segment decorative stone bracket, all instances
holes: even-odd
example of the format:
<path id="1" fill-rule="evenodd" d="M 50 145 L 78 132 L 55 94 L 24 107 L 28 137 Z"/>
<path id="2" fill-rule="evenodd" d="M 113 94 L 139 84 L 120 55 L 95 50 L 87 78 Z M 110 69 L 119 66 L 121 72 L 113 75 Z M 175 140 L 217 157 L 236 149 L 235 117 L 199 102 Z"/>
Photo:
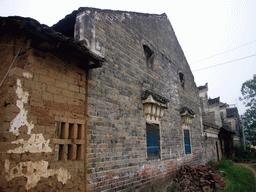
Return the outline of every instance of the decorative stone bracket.
<path id="1" fill-rule="evenodd" d="M 167 107 L 167 104 L 168 100 L 158 95 L 152 93 L 148 91 L 146 91 L 143 93 L 142 100 L 144 110 L 144 114 L 147 121 L 147 122 L 159 124 L 160 123 L 160 119 L 163 117 L 164 111 Z"/>
<path id="2" fill-rule="evenodd" d="M 180 109 L 180 113 L 182 121 L 182 124 L 189 126 L 192 124 L 192 120 L 195 116 L 195 113 L 190 109 L 186 107 L 184 107 Z"/>

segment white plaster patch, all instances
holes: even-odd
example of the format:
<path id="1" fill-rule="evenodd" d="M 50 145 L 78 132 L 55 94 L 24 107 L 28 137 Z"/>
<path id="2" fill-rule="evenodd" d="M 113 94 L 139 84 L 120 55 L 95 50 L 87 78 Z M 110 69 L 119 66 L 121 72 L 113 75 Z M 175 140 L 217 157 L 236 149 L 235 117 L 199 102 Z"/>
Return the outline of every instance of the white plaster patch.
<path id="1" fill-rule="evenodd" d="M 33 76 L 32 74 L 28 72 L 24 72 L 23 75 L 23 77 L 30 78 L 34 77 Z"/>
<path id="2" fill-rule="evenodd" d="M 66 170 L 62 168 L 56 169 L 48 169 L 48 162 L 43 160 L 34 162 L 30 161 L 24 162 L 19 163 L 19 164 L 11 169 L 10 168 L 10 162 L 9 160 L 5 160 L 5 172 L 9 175 L 6 175 L 7 182 L 8 181 L 16 177 L 25 177 L 27 178 L 27 182 L 26 186 L 25 186 L 27 190 L 33 187 L 35 187 L 42 177 L 47 178 L 56 175 L 59 182 L 61 182 L 66 185 L 67 180 L 71 178 L 71 174 Z"/>
<path id="3" fill-rule="evenodd" d="M 20 110 L 19 114 L 11 121 L 10 126 L 10 132 L 14 132 L 12 133 L 17 136 L 21 133 L 19 133 L 19 128 L 23 126 L 27 126 L 27 134 L 32 136 L 28 139 L 30 140 L 25 141 L 22 139 L 17 140 L 12 142 L 12 144 L 19 144 L 23 145 L 19 147 L 8 151 L 7 153 L 23 153 L 27 152 L 36 153 L 48 152 L 52 152 L 52 150 L 49 146 L 50 139 L 46 141 L 43 135 L 44 134 L 31 134 L 31 130 L 34 128 L 34 124 L 32 122 L 28 122 L 27 119 L 27 115 L 28 111 L 24 109 L 24 103 L 28 103 L 28 96 L 29 96 L 28 92 L 24 92 L 22 88 L 21 81 L 20 79 L 17 79 L 17 86 L 16 93 L 19 99 L 19 100 L 15 101 L 17 106 Z M 23 75 L 24 77 L 31 78 L 32 76 L 33 75 L 27 72 L 24 72 Z"/>
<path id="4" fill-rule="evenodd" d="M 31 130 L 34 128 L 34 124 L 32 122 L 28 122 L 27 119 L 27 115 L 28 111 L 24 109 L 24 103 L 27 103 L 28 101 L 28 96 L 29 96 L 28 92 L 24 92 L 22 88 L 21 81 L 20 79 L 17 79 L 17 86 L 16 93 L 19 99 L 19 100 L 16 101 L 16 105 L 20 110 L 19 114 L 11 121 L 10 126 L 10 132 L 14 132 L 12 133 L 17 136 L 19 135 L 19 128 L 23 126 L 27 126 L 28 130 L 27 129 L 27 134 L 31 134 Z"/>
<path id="5" fill-rule="evenodd" d="M 19 147 L 19 148 L 12 149 L 14 150 L 10 150 L 6 153 L 23 153 L 27 152 L 34 153 L 48 152 L 52 152 L 52 150 L 49 146 L 50 139 L 46 141 L 42 134 L 31 134 L 31 136 L 28 141 L 25 141 L 22 139 L 17 140 L 12 142 L 12 144 L 20 144 L 24 145 Z"/>

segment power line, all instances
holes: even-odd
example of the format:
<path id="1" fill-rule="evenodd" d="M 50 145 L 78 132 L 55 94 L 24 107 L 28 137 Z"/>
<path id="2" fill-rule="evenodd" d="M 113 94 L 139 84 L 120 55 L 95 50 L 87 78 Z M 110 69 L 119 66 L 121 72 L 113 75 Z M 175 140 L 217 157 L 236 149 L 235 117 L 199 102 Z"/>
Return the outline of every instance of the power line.
<path id="1" fill-rule="evenodd" d="M 252 43 L 256 42 L 256 40 L 250 42 L 237 47 L 226 51 L 220 53 L 206 58 L 204 59 L 199 60 L 190 64 L 190 65 L 203 61 L 214 57 L 220 55 L 231 51 L 239 48 Z"/>
<path id="2" fill-rule="evenodd" d="M 241 60 L 251 57 L 256 56 L 256 54 L 252 55 L 245 57 L 230 61 L 224 63 L 218 64 L 211 66 L 199 69 L 195 70 L 192 71 L 194 72 L 207 69 L 219 66 L 227 64 L 232 62 Z"/>

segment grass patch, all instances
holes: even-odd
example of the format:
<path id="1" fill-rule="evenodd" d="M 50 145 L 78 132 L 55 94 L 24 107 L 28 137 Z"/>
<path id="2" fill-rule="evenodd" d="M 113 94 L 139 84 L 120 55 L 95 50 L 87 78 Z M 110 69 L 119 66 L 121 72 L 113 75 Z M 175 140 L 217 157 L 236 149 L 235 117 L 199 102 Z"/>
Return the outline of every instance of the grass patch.
<path id="1" fill-rule="evenodd" d="M 252 168 L 256 170 L 256 165 L 251 165 Z"/>
<path id="2" fill-rule="evenodd" d="M 238 192 L 242 191 L 247 192 L 255 192 L 255 186 L 256 188 L 255 179 L 253 174 L 249 169 L 239 166 L 235 166 L 230 160 L 224 159 L 223 159 L 218 166 L 218 169 L 224 171 L 225 174 L 224 179 L 226 183 L 226 189 L 223 191 L 228 192 Z"/>

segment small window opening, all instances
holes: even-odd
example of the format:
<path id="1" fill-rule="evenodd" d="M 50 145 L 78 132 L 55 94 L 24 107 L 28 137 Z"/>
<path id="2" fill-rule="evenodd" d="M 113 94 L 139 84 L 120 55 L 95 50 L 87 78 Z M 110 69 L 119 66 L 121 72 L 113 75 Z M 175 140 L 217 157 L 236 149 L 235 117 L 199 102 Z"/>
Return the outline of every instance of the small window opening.
<path id="1" fill-rule="evenodd" d="M 180 82 L 182 87 L 184 88 L 185 78 L 184 79 L 184 74 L 181 72 L 179 72 L 179 76 Z"/>
<path id="2" fill-rule="evenodd" d="M 70 160 L 76 160 L 77 145 L 76 145 L 70 144 L 72 145 L 68 145 L 68 150 L 67 159 Z"/>
<path id="3" fill-rule="evenodd" d="M 80 124 L 78 124 L 78 139 L 84 139 L 85 132 L 84 125 Z"/>
<path id="4" fill-rule="evenodd" d="M 66 126 L 69 124 L 66 123 L 61 123 L 61 131 L 60 138 L 63 139 L 67 139 L 68 137 L 68 130 L 66 130 Z"/>
<path id="5" fill-rule="evenodd" d="M 155 124 L 148 124 L 147 122 L 146 126 L 147 144 L 147 158 L 150 159 L 160 158 L 160 154 L 159 135 L 159 125 Z"/>
<path id="6" fill-rule="evenodd" d="M 77 125 L 73 124 L 70 123 L 69 126 L 69 139 L 76 139 L 77 137 Z"/>
<path id="7" fill-rule="evenodd" d="M 220 112 L 221 120 L 224 121 L 224 116 L 223 112 Z"/>
<path id="8" fill-rule="evenodd" d="M 76 159 L 78 160 L 82 160 L 84 157 L 83 149 L 84 151 L 83 145 L 79 145 L 81 144 L 77 145 L 77 154 Z"/>
<path id="9" fill-rule="evenodd" d="M 144 52 L 146 57 L 147 67 L 151 68 L 152 69 L 153 69 L 153 65 L 154 55 L 154 51 L 150 49 L 147 45 L 143 45 Z"/>
<path id="10" fill-rule="evenodd" d="M 59 145 L 59 160 L 64 160 L 65 159 L 64 154 L 65 156 L 64 151 L 64 145 Z"/>

